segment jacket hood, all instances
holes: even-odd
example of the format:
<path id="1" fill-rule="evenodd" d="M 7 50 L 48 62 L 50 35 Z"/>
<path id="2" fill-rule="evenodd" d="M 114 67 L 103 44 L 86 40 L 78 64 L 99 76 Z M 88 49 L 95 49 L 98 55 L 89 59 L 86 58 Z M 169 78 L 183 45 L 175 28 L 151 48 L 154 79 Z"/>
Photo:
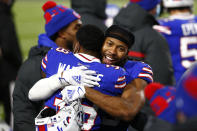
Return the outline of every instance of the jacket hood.
<path id="1" fill-rule="evenodd" d="M 128 28 L 132 31 L 134 31 L 144 27 L 145 26 L 149 25 L 150 26 L 157 25 L 158 23 L 154 17 L 155 16 L 153 16 L 146 11 L 137 4 L 133 3 L 131 4 L 129 3 L 126 7 L 121 9 L 119 13 L 115 18 L 114 20 L 114 24 L 122 25 Z"/>
<path id="2" fill-rule="evenodd" d="M 53 47 L 51 48 L 57 48 L 58 47 L 55 42 L 50 39 L 46 34 L 40 34 L 38 37 L 38 47 L 44 47 L 42 46 L 47 47 L 51 47 L 49 48 Z"/>
<path id="3" fill-rule="evenodd" d="M 48 50 L 52 48 L 56 48 L 58 47 L 55 42 L 54 42 L 45 34 L 40 34 L 38 38 L 38 45 L 31 48 L 29 53 L 29 57 L 31 57 L 39 55 L 45 55 L 48 51 Z"/>

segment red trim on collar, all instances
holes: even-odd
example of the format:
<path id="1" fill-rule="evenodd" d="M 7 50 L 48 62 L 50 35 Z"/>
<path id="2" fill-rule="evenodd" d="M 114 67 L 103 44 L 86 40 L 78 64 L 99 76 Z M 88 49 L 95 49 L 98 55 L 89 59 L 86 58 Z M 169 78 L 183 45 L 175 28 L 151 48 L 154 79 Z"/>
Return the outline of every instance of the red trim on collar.
<path id="1" fill-rule="evenodd" d="M 93 61 L 89 59 L 81 54 L 77 54 L 79 55 L 85 59 L 89 61 Z"/>

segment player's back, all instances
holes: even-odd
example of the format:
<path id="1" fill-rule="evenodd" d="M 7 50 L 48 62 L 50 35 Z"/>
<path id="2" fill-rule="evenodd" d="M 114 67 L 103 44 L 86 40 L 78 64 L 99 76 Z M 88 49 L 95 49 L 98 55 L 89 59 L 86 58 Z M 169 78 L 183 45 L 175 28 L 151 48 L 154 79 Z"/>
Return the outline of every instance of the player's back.
<path id="1" fill-rule="evenodd" d="M 159 22 L 161 26 L 157 26 L 156 29 L 164 35 L 168 42 L 172 60 L 173 64 L 175 78 L 177 83 L 180 78 L 185 71 L 185 70 L 189 68 L 189 67 L 193 62 L 197 60 L 197 17 L 193 15 L 186 15 L 182 14 L 184 15 L 175 15 L 168 18 L 159 20 Z"/>
<path id="2" fill-rule="evenodd" d="M 42 69 L 46 75 L 48 77 L 53 76 L 52 75 L 64 70 L 69 66 L 70 68 L 82 65 L 88 67 L 88 69 L 93 70 L 94 70 L 98 73 L 97 77 L 101 78 L 101 81 L 99 82 L 100 86 L 95 86 L 94 89 L 108 95 L 115 96 L 120 95 L 126 85 L 125 71 L 121 68 L 117 66 L 112 66 L 99 63 L 99 59 L 89 59 L 86 55 L 82 54 L 74 54 L 68 51 L 61 48 L 56 48 L 58 49 L 53 49 L 49 51 L 45 58 L 43 58 L 42 65 Z M 91 102 L 86 99 L 85 98 L 82 102 L 84 111 L 86 115 L 85 114 L 85 118 L 86 122 L 84 123 L 82 128 L 85 130 L 94 130 L 98 128 L 99 128 L 101 122 L 100 115 L 96 110 L 95 105 Z M 65 104 L 62 100 L 62 96 L 60 93 L 61 90 L 58 90 L 56 93 L 45 102 L 45 106 L 49 107 L 53 109 L 61 109 Z M 77 73 L 76 75 L 76 79 L 78 79 Z"/>

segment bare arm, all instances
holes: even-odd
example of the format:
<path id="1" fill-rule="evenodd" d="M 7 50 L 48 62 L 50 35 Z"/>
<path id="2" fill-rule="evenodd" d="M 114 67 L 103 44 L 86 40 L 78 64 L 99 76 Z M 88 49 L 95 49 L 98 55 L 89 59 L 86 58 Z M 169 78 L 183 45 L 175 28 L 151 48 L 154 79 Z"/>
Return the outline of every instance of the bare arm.
<path id="1" fill-rule="evenodd" d="M 113 116 L 121 119 L 127 121 L 131 120 L 137 113 L 141 108 L 143 105 L 145 101 L 144 94 L 144 89 L 147 84 L 144 80 L 138 78 L 134 80 L 126 86 L 121 96 L 112 96 L 106 95 L 102 93 L 91 88 L 85 87 L 86 91 L 86 98 L 93 102 L 95 104 L 100 108 L 108 113 Z"/>

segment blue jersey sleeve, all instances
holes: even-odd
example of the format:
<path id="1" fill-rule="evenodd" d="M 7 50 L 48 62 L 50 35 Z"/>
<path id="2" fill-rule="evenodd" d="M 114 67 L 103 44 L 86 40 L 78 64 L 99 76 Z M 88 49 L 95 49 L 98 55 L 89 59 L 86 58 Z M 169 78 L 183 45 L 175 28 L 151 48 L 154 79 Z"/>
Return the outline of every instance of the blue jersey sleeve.
<path id="1" fill-rule="evenodd" d="M 146 83 L 152 83 L 153 81 L 153 74 L 152 70 L 150 66 L 144 63 L 143 64 L 143 65 L 138 75 L 138 78 L 144 79 L 144 80 L 148 82 Z"/>
<path id="2" fill-rule="evenodd" d="M 108 67 L 114 68 L 114 76 L 112 76 L 116 79 L 115 80 L 114 88 L 116 89 L 120 88 L 118 89 L 123 88 L 126 86 L 126 71 L 122 68 L 118 66 L 108 65 L 105 66 Z"/>
<path id="3" fill-rule="evenodd" d="M 60 60 L 62 56 L 63 57 L 65 54 L 69 54 L 71 52 L 62 48 L 59 47 L 54 49 L 49 50 L 45 57 L 42 59 L 41 66 L 42 71 L 46 74 L 46 77 L 49 77 L 54 74 L 58 72 L 57 71 L 58 67 L 57 68 L 59 61 L 60 63 L 59 58 Z"/>
<path id="4" fill-rule="evenodd" d="M 119 76 L 116 82 L 115 87 L 116 88 L 124 88 L 126 85 L 126 78 L 124 74 L 123 74 Z"/>
<path id="5" fill-rule="evenodd" d="M 115 89 L 121 89 L 125 88 L 126 84 L 126 71 L 122 68 L 119 67 L 118 73 L 115 73 L 119 75 L 117 75 L 117 79 L 115 85 L 114 84 Z"/>
<path id="6" fill-rule="evenodd" d="M 144 80 L 148 83 L 154 82 L 153 81 L 153 75 L 152 68 L 147 64 L 143 62 L 135 61 L 127 61 L 125 65 L 124 66 L 124 67 L 126 71 L 126 75 L 127 83 L 129 83 L 133 80 L 137 78 L 143 79 Z"/>
<path id="7" fill-rule="evenodd" d="M 48 51 L 48 52 L 42 60 L 41 63 L 41 68 L 44 73 L 47 74 L 48 58 L 51 59 L 52 49 Z"/>

